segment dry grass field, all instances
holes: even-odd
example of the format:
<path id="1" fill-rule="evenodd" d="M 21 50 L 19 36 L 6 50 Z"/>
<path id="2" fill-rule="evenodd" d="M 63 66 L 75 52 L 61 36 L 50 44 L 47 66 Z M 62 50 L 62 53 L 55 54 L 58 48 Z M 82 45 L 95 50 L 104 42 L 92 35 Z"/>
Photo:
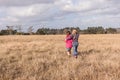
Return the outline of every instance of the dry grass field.
<path id="1" fill-rule="evenodd" d="M 79 39 L 79 46 L 78 51 L 79 49 L 79 55 L 77 59 L 75 59 L 71 54 L 71 57 L 68 57 L 66 53 L 65 45 L 64 40 L 65 35 L 52 35 L 46 36 L 48 35 L 42 36 L 43 35 L 31 36 L 0 36 L 0 80 L 120 80 L 120 35 L 118 34 L 108 34 L 106 35 L 81 35 Z"/>

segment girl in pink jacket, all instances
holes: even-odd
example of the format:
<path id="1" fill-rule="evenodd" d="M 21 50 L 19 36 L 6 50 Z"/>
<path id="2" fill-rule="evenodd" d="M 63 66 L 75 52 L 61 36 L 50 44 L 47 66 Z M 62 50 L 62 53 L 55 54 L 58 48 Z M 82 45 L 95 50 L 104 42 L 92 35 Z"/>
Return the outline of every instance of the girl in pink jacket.
<path id="1" fill-rule="evenodd" d="M 67 54 L 70 55 L 71 53 L 72 44 L 73 40 L 71 39 L 67 40 L 70 36 L 71 35 L 70 31 L 67 31 L 66 34 L 66 39 L 65 40 L 66 44 Z"/>

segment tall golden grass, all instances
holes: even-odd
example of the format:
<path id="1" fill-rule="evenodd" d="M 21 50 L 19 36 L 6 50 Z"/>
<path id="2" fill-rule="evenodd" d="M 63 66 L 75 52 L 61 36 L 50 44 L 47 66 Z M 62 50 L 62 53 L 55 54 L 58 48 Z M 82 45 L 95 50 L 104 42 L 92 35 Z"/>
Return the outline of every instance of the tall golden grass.
<path id="1" fill-rule="evenodd" d="M 65 45 L 64 41 L 65 35 L 59 35 L 31 36 L 1 36 L 0 39 L 0 80 L 120 80 L 120 35 L 118 34 L 109 34 L 105 35 L 80 35 L 79 42 L 79 46 L 78 51 L 79 49 L 79 55 L 77 59 L 75 59 L 71 54 L 71 57 L 68 57 L 66 53 Z"/>

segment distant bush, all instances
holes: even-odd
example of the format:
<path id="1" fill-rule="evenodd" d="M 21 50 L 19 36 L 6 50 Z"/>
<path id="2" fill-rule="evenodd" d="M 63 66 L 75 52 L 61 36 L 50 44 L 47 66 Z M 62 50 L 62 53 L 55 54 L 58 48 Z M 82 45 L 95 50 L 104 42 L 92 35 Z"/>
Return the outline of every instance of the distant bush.
<path id="1" fill-rule="evenodd" d="M 106 29 L 107 33 L 109 33 L 113 34 L 117 33 L 117 30 L 113 28 L 108 28 Z"/>

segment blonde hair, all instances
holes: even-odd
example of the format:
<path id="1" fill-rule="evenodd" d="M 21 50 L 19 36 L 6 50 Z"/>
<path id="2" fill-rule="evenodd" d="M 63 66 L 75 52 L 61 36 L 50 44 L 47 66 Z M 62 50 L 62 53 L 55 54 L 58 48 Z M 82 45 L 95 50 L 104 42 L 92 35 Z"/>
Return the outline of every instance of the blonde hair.
<path id="1" fill-rule="evenodd" d="M 77 30 L 75 28 L 73 31 L 72 29 L 72 34 L 77 34 Z"/>

